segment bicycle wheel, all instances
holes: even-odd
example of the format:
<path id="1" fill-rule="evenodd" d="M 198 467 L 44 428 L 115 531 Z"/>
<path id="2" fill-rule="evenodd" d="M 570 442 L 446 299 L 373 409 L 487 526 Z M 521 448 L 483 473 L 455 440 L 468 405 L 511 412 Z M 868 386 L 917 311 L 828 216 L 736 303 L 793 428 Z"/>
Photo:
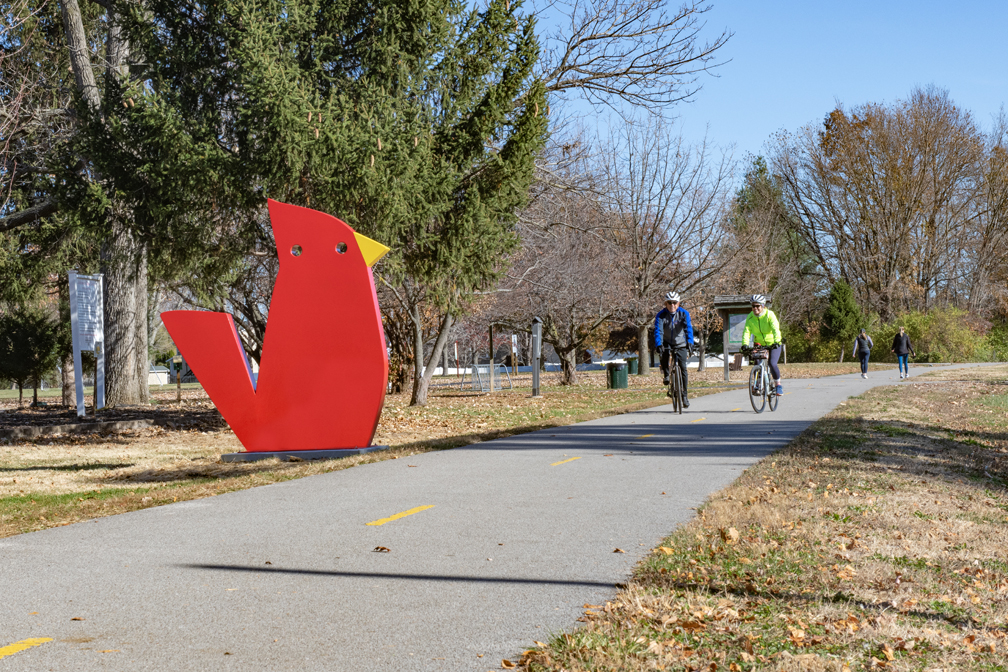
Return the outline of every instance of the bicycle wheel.
<path id="1" fill-rule="evenodd" d="M 765 367 L 765 371 L 764 373 L 767 385 L 766 387 L 768 396 L 769 406 L 772 412 L 776 410 L 778 404 L 779 398 L 776 393 L 776 389 L 769 374 L 768 367 Z"/>
<path id="2" fill-rule="evenodd" d="M 751 370 L 749 381 L 749 394 L 752 407 L 756 413 L 761 413 L 765 410 L 766 400 L 764 390 L 764 386 L 760 366 L 753 366 Z"/>
<path id="3" fill-rule="evenodd" d="M 671 366 L 669 394 L 672 398 L 673 408 L 673 412 L 681 414 L 682 409 L 681 379 L 679 365 Z"/>

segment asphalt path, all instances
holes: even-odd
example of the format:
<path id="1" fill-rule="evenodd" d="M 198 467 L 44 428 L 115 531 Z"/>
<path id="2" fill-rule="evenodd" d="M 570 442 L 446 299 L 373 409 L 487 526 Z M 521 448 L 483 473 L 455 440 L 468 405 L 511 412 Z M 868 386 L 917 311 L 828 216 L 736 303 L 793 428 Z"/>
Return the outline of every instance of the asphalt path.
<path id="1" fill-rule="evenodd" d="M 631 573 L 634 565 L 713 493 L 731 483 L 744 469 L 785 444 L 842 401 L 877 385 L 900 383 L 895 371 L 787 382 L 777 412 L 753 413 L 745 389 L 697 398 L 681 416 L 661 407 L 459 448 L 355 467 L 347 470 L 0 539 L 0 670 L 482 670 L 501 669 L 501 660 L 574 625 L 587 604 L 602 604 Z"/>

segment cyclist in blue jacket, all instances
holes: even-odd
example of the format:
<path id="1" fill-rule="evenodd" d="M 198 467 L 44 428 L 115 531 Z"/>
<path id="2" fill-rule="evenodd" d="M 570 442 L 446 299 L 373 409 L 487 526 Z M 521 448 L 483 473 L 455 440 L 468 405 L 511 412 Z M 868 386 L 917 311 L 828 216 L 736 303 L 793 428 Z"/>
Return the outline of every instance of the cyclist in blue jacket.
<path id="1" fill-rule="evenodd" d="M 682 382 L 683 408 L 689 408 L 687 393 L 688 376 L 686 368 L 688 353 L 694 342 L 693 331 L 689 312 L 680 305 L 680 296 L 677 292 L 671 291 L 665 295 L 665 307 L 656 315 L 654 333 L 656 350 L 660 353 L 660 361 L 665 387 L 669 385 L 670 369 L 670 357 L 674 356 L 679 363 Z"/>

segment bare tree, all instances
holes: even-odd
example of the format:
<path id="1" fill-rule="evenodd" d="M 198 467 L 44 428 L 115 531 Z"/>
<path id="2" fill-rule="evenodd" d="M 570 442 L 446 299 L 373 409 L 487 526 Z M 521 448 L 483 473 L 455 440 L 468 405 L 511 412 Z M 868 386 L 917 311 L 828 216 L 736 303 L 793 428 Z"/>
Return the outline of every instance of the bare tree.
<path id="1" fill-rule="evenodd" d="M 733 165 L 730 155 L 723 151 L 719 156 L 705 143 L 692 147 L 661 118 L 648 116 L 643 121 L 625 124 L 606 147 L 603 160 L 607 206 L 606 218 L 619 251 L 616 271 L 631 292 L 626 307 L 627 320 L 638 330 L 638 353 L 643 373 L 648 369 L 648 330 L 669 287 L 685 292 L 701 285 L 732 259 L 719 247 Z"/>
<path id="2" fill-rule="evenodd" d="M 965 285 L 969 309 L 978 313 L 997 312 L 1008 315 L 1008 120 L 1002 110 L 988 139 L 981 181 L 974 204 L 975 213 L 975 225 L 972 230 L 967 249 L 970 262 L 967 266 L 967 278 Z"/>
<path id="3" fill-rule="evenodd" d="M 608 322 L 623 309 L 627 296 L 622 278 L 616 271 L 617 249 L 613 244 L 596 181 L 589 168 L 587 151 L 580 141 L 554 147 L 546 155 L 551 158 L 549 174 L 536 181 L 531 205 L 523 211 L 520 222 L 521 248 L 513 257 L 507 279 L 498 290 L 494 310 L 499 320 L 518 330 L 526 330 L 533 316 L 543 319 L 543 341 L 553 346 L 561 360 L 564 384 L 576 384 L 577 353 L 601 338 L 601 332 L 608 330 Z"/>
<path id="4" fill-rule="evenodd" d="M 774 170 L 782 179 L 784 198 L 796 217 L 796 230 L 816 258 L 829 283 L 842 278 L 856 290 L 861 304 L 880 313 L 884 320 L 904 308 L 925 309 L 934 302 L 954 302 L 970 265 L 966 253 L 974 224 L 976 194 L 982 182 L 983 137 L 969 113 L 954 105 L 945 90 L 931 88 L 914 90 L 909 99 L 890 106 L 867 104 L 847 112 L 840 106 L 829 115 L 821 128 L 809 125 L 794 136 L 783 134 L 776 140 L 772 156 Z"/>
<path id="5" fill-rule="evenodd" d="M 658 111 L 693 97 L 701 87 L 698 77 L 718 67 L 717 52 L 733 34 L 726 29 L 706 42 L 700 37 L 706 26 L 704 14 L 710 10 L 710 4 L 689 0 L 673 10 L 665 0 L 554 0 L 541 3 L 535 8 L 538 15 L 559 15 L 561 19 L 556 29 L 541 36 L 544 46 L 539 66 L 539 76 L 547 84 L 547 92 L 562 96 L 576 92 L 592 103 L 615 106 L 621 101 L 635 107 Z"/>
<path id="6" fill-rule="evenodd" d="M 716 294 L 744 294 L 761 293 L 779 297 L 774 306 L 775 312 L 782 321 L 797 318 L 811 319 L 817 308 L 817 300 L 827 286 L 814 257 L 794 230 L 794 216 L 784 199 L 780 178 L 770 173 L 764 157 L 754 157 L 734 198 L 724 230 L 724 248 L 735 256 L 718 279 Z"/>

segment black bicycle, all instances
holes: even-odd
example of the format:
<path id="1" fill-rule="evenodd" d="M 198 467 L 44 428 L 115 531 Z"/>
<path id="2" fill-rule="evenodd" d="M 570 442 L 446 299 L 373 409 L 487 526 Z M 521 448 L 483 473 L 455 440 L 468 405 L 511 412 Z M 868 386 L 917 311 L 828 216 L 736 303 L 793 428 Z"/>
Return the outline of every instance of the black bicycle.
<path id="1" fill-rule="evenodd" d="M 768 367 L 769 350 L 761 346 L 756 346 L 749 350 L 749 356 L 753 363 L 749 379 L 749 394 L 752 407 L 756 413 L 762 413 L 768 404 L 771 411 L 775 411 L 777 407 L 779 398 L 773 386 Z"/>
<path id="2" fill-rule="evenodd" d="M 669 354 L 669 379 L 668 396 L 672 398 L 673 412 L 682 414 L 683 408 L 683 387 L 682 383 L 683 377 L 683 372 L 678 359 L 675 355 L 674 350 L 671 350 Z"/>

